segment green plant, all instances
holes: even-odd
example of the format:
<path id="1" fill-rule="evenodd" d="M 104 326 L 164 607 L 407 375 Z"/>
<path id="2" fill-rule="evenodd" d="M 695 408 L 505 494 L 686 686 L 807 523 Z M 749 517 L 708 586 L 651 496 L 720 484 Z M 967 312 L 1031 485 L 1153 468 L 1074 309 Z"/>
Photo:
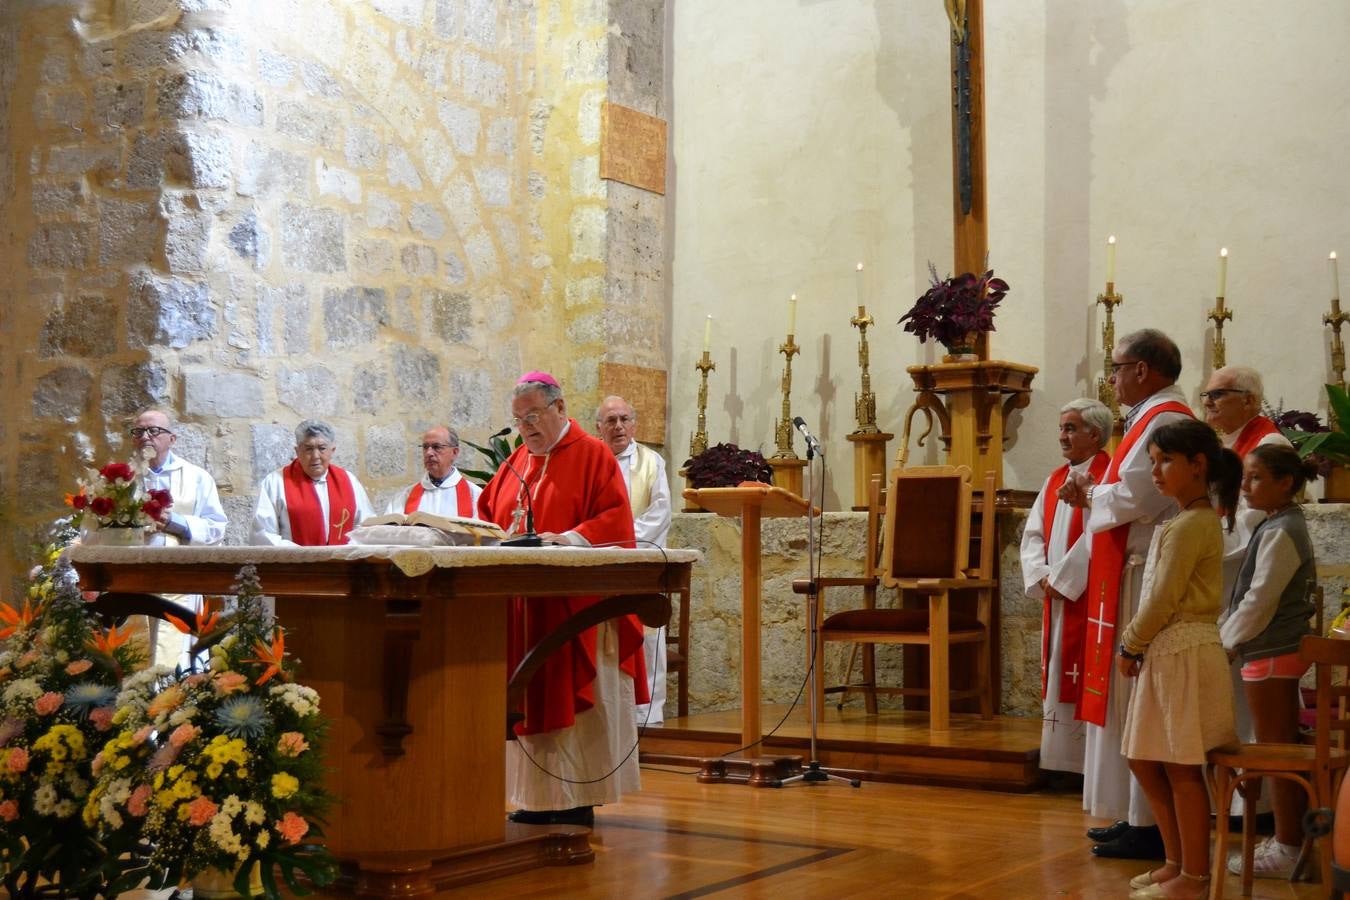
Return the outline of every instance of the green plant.
<path id="1" fill-rule="evenodd" d="M 478 452 L 489 466 L 487 470 L 473 470 L 461 468 L 460 471 L 463 476 L 484 486 L 490 482 L 501 465 L 523 441 L 518 433 L 512 443 L 504 436 L 495 436 L 490 439 L 488 447 L 468 441 L 463 442 Z"/>
<path id="2" fill-rule="evenodd" d="M 1330 429 L 1314 432 L 1284 426 L 1285 422 L 1276 422 L 1281 425 L 1281 431 L 1295 446 L 1301 457 L 1318 455 L 1336 464 L 1350 464 L 1350 397 L 1340 385 L 1326 384 L 1325 388 L 1328 396 L 1330 410 L 1329 421 Z"/>

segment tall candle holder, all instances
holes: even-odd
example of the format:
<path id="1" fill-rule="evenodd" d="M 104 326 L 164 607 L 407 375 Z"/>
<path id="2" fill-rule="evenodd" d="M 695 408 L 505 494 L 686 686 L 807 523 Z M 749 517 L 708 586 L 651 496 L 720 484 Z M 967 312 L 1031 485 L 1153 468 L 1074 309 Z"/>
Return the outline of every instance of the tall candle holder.
<path id="1" fill-rule="evenodd" d="M 1103 374 L 1098 380 L 1098 399 L 1111 410 L 1115 424 L 1114 431 L 1118 434 L 1123 432 L 1123 420 L 1120 413 L 1120 407 L 1109 381 L 1112 361 L 1116 340 L 1113 313 L 1115 308 L 1123 303 L 1123 295 L 1116 292 L 1114 281 L 1107 280 L 1105 292 L 1097 296 L 1096 303 L 1105 307 L 1105 321 L 1102 326 L 1102 344 L 1104 355 L 1104 367 Z"/>
<path id="2" fill-rule="evenodd" d="M 858 355 L 861 372 L 861 392 L 855 395 L 855 414 L 858 424 L 855 434 L 875 434 L 879 432 L 876 420 L 876 395 L 871 389 L 869 365 L 870 357 L 866 333 L 867 328 L 874 323 L 873 317 L 865 311 L 864 306 L 859 306 L 857 315 L 850 318 L 850 324 L 859 329 Z"/>
<path id="3" fill-rule="evenodd" d="M 776 451 L 772 459 L 798 460 L 798 457 L 793 448 L 793 431 L 790 401 L 792 357 L 799 354 L 801 348 L 795 343 L 793 334 L 788 334 L 785 342 L 777 350 L 785 356 L 785 366 L 781 381 L 782 400 L 781 417 L 776 423 Z"/>
<path id="4" fill-rule="evenodd" d="M 1341 310 L 1339 293 L 1331 299 L 1331 312 L 1323 315 L 1324 324 L 1332 327 L 1331 354 L 1332 369 L 1335 375 L 1335 383 L 1345 388 L 1345 350 L 1341 335 L 1341 327 L 1350 317 Z"/>
<path id="5" fill-rule="evenodd" d="M 708 449 L 708 438 L 706 430 L 706 411 L 708 391 L 708 372 L 715 370 L 715 364 L 711 359 L 709 351 L 704 350 L 701 359 L 694 366 L 700 373 L 700 385 L 698 395 L 697 429 L 691 437 L 690 446 L 690 457 L 696 457 Z"/>
<path id="6" fill-rule="evenodd" d="M 1213 355 L 1213 369 L 1223 368 L 1226 364 L 1226 346 L 1223 334 L 1224 323 L 1231 320 L 1233 316 L 1232 311 L 1225 308 L 1225 297 L 1220 295 L 1216 297 L 1216 307 L 1208 313 L 1207 319 L 1214 322 Z"/>
<path id="7" fill-rule="evenodd" d="M 845 437 L 854 447 L 854 498 L 852 506 L 853 510 L 867 510 L 870 484 L 873 476 L 879 474 L 885 476 L 886 444 L 895 435 L 880 431 L 876 421 L 876 397 L 871 388 L 869 365 L 870 353 L 866 335 L 867 328 L 874 323 L 873 317 L 867 313 L 864 306 L 860 304 L 857 315 L 850 319 L 850 324 L 859 329 L 860 336 L 858 352 L 861 371 L 861 393 L 855 396 L 855 411 L 859 427 Z"/>

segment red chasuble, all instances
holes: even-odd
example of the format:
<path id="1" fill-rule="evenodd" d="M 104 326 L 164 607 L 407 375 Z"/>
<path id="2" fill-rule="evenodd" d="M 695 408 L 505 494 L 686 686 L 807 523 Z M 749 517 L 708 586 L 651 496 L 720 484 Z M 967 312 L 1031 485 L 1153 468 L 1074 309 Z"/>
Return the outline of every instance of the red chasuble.
<path id="1" fill-rule="evenodd" d="M 612 452 L 603 442 L 585 433 L 573 419 L 567 432 L 546 456 L 532 456 L 522 444 L 500 468 L 479 497 L 479 517 L 509 530 L 523 487 L 507 467 L 512 466 L 529 484 L 536 531 L 562 533 L 575 530 L 595 546 L 613 544 L 630 547 L 634 538 L 633 521 L 622 473 Z M 593 707 L 596 666 L 596 630 L 592 628 L 550 657 L 526 689 L 525 720 L 516 727 L 519 734 L 540 733 L 573 726 L 576 714 Z M 596 596 L 514 597 L 508 617 L 508 671 L 513 671 L 527 651 L 577 611 L 598 601 Z M 637 704 L 649 702 L 642 649 L 643 627 L 634 615 L 617 619 L 620 669 L 633 679 Z"/>
<path id="2" fill-rule="evenodd" d="M 1084 686 L 1077 703 L 1074 718 L 1103 726 L 1105 722 L 1110 674 L 1115 663 L 1117 616 L 1119 606 L 1120 580 L 1124 570 L 1130 523 L 1126 522 L 1110 529 L 1093 534 L 1087 590 L 1080 603 L 1086 604 L 1089 624 L 1085 651 Z M 1137 442 L 1142 439 L 1153 419 L 1163 412 L 1180 413 L 1193 418 L 1193 413 L 1184 403 L 1168 401 L 1159 404 L 1141 415 L 1124 436 L 1112 457 L 1102 484 L 1119 482 L 1119 467 Z"/>
<path id="3" fill-rule="evenodd" d="M 457 515 L 466 518 L 475 518 L 475 509 L 470 489 L 467 481 L 462 478 L 456 485 L 456 493 Z M 420 480 L 411 490 L 405 504 L 404 515 L 409 515 L 417 511 L 425 490 Z"/>
<path id="4" fill-rule="evenodd" d="M 1246 455 L 1260 443 L 1263 438 L 1270 434 L 1279 433 L 1279 429 L 1272 420 L 1264 416 L 1258 415 L 1249 420 L 1242 429 L 1232 449 L 1240 459 L 1245 459 Z"/>
<path id="5" fill-rule="evenodd" d="M 281 471 L 292 540 L 303 547 L 347 544 L 347 535 L 355 525 L 356 508 L 354 491 L 347 473 L 338 466 L 330 465 L 326 477 L 331 522 L 324 522 L 322 509 L 311 479 L 297 459 Z"/>
<path id="6" fill-rule="evenodd" d="M 1081 596 L 1064 603 L 1061 621 L 1061 660 L 1059 698 L 1060 703 L 1077 702 L 1080 691 L 1079 680 L 1083 675 L 1084 645 L 1087 617 L 1086 606 Z M 1057 491 L 1066 481 L 1070 466 L 1066 464 L 1053 472 L 1047 484 L 1044 496 L 1043 528 L 1048 560 L 1049 544 L 1058 503 Z M 1049 646 L 1052 598 L 1047 597 L 1043 604 L 1042 649 L 1042 700 L 1046 694 L 1050 650 Z M 1066 547 L 1071 550 L 1083 533 L 1084 509 L 1071 508 Z M 1101 482 L 1110 461 L 1110 456 L 1099 450 L 1089 467 L 1089 473 L 1095 482 Z"/>

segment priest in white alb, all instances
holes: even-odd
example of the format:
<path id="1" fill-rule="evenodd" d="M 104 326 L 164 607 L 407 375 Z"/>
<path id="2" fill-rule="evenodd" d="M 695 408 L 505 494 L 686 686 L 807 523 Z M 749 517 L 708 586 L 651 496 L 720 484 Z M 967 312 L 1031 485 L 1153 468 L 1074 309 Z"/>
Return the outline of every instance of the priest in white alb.
<path id="1" fill-rule="evenodd" d="M 1085 725 L 1074 716 L 1082 681 L 1087 615 L 1083 594 L 1087 585 L 1091 539 L 1084 535 L 1083 512 L 1059 499 L 1057 491 L 1073 473 L 1087 473 L 1095 482 L 1103 479 L 1110 458 L 1102 449 L 1112 433 L 1113 413 L 1098 400 L 1076 399 L 1061 408 L 1058 439 L 1066 464 L 1053 471 L 1040 491 L 1026 521 L 1021 546 L 1021 562 L 1026 596 L 1043 601 L 1042 643 L 1042 692 L 1043 714 L 1040 768 L 1052 771 L 1083 773 L 1085 746 Z"/>
<path id="2" fill-rule="evenodd" d="M 460 443 L 456 431 L 448 426 L 436 426 L 422 434 L 420 446 L 425 473 L 420 481 L 400 491 L 388 504 L 386 512 L 409 514 L 419 511 L 450 517 L 476 518 L 478 498 L 482 489 L 467 480 L 455 466 L 460 450 Z"/>

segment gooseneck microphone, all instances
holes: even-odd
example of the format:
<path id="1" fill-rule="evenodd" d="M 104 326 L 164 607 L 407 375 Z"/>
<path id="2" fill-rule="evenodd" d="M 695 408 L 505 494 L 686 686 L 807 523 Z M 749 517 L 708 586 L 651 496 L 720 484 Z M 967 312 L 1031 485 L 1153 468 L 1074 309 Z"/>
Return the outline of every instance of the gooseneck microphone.
<path id="1" fill-rule="evenodd" d="M 793 418 L 793 424 L 797 430 L 801 433 L 805 440 L 808 451 L 811 451 L 823 457 L 824 453 L 819 442 L 811 433 L 802 417 L 798 416 Z"/>
<path id="2" fill-rule="evenodd" d="M 543 542 L 535 530 L 532 505 L 532 499 L 528 484 L 524 478 L 512 465 L 509 454 L 504 460 L 505 467 L 515 476 L 522 486 L 526 513 L 526 533 L 508 539 L 501 542 L 500 546 L 519 547 L 541 547 Z M 513 430 L 511 426 L 507 426 L 491 436 L 489 440 L 507 435 Z"/>

